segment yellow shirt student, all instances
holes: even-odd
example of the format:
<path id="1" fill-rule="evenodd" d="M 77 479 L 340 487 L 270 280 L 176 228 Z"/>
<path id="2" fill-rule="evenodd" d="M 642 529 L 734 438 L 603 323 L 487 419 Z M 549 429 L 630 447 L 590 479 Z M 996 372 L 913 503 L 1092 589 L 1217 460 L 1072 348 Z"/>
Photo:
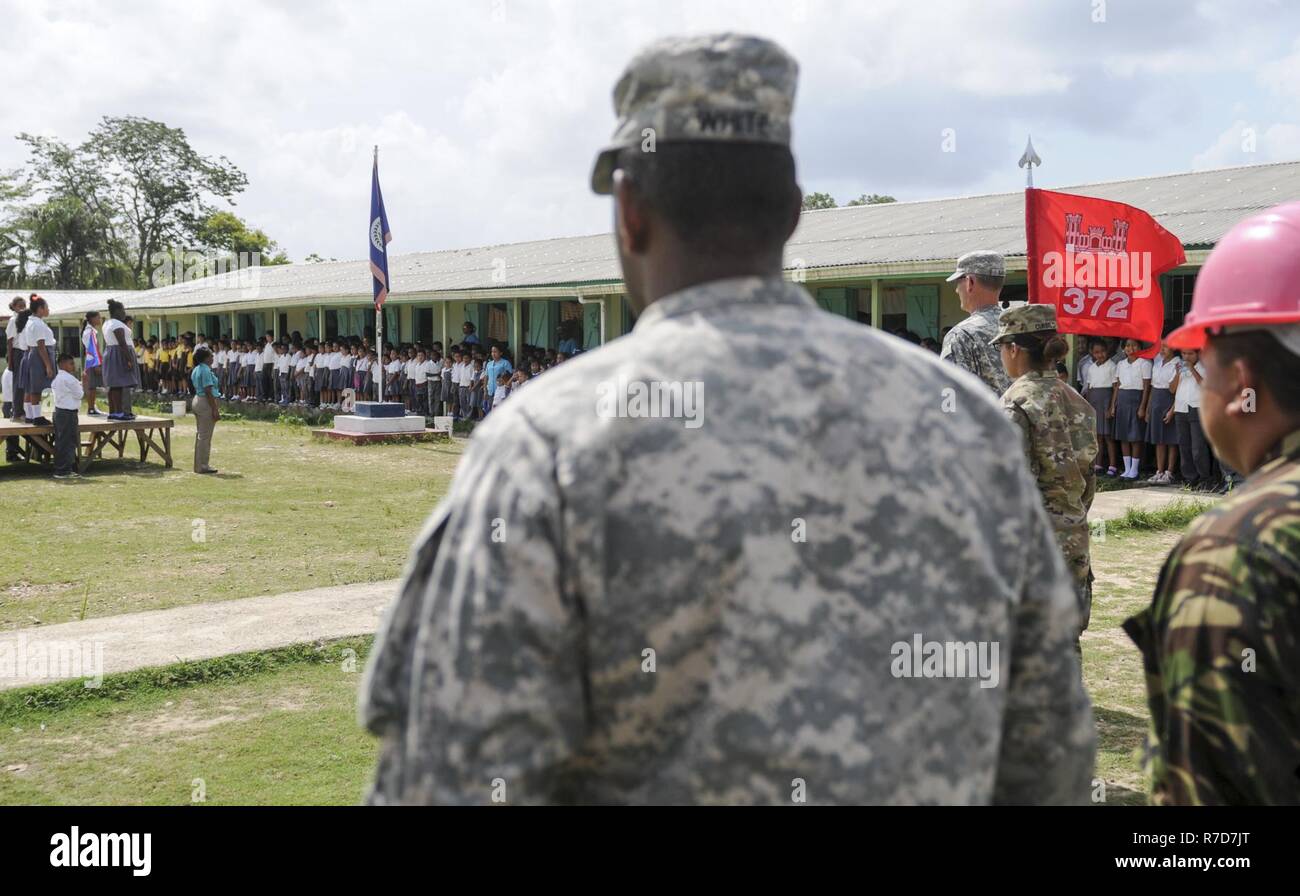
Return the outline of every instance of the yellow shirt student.
<path id="1" fill-rule="evenodd" d="M 157 360 L 159 364 L 167 364 L 171 358 L 171 353 L 165 349 L 159 349 L 157 356 Z"/>

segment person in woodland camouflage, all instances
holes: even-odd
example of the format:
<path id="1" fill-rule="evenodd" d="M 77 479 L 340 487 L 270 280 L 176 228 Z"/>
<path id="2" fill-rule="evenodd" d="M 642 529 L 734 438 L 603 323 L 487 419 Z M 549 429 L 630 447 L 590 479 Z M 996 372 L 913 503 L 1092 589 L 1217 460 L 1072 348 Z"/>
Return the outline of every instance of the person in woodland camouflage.
<path id="1" fill-rule="evenodd" d="M 1193 521 L 1162 567 L 1151 606 L 1123 624 L 1143 654 L 1152 724 L 1145 755 L 1154 803 L 1180 805 L 1264 804 L 1300 806 L 1300 203 L 1291 203 L 1245 219 L 1220 241 L 1199 273 L 1186 323 L 1166 337 L 1166 344 L 1179 349 L 1202 349 L 1201 419 L 1217 456 L 1248 478 L 1217 505 Z"/>
<path id="2" fill-rule="evenodd" d="M 797 65 L 779 46 L 761 38 L 724 34 L 661 41 L 635 58 L 614 92 L 620 127 L 592 172 L 595 191 L 615 197 L 616 240 L 636 325 L 630 334 L 558 366 L 507 402 L 475 430 L 449 490 L 414 547 L 398 600 L 386 616 L 362 687 L 362 722 L 383 739 L 371 803 L 1060 803 L 1086 800 L 1095 749 L 1091 712 L 1071 645 L 1079 623 L 1070 580 L 1022 458 L 1001 450 L 1015 432 L 980 381 L 899 340 L 820 310 L 805 289 L 782 278 L 782 251 L 798 219 L 801 200 L 788 140 Z M 795 331 L 820 348 L 816 354 L 785 348 Z M 789 403 L 791 380 L 810 400 Z M 647 130 L 655 134 L 654 152 L 641 149 Z"/>
<path id="3" fill-rule="evenodd" d="M 990 343 L 997 331 L 1000 312 L 999 297 L 1005 278 L 1005 264 L 1001 253 L 977 249 L 958 258 L 955 272 L 946 279 L 954 283 L 961 306 L 970 315 L 949 330 L 943 340 L 940 357 L 979 377 L 1000 397 L 1010 385 L 1010 379 L 1001 362 L 999 350 Z"/>
<path id="4" fill-rule="evenodd" d="M 1088 514 L 1097 486 L 1093 464 L 1096 455 L 1095 412 L 1090 403 L 1057 376 L 1057 363 L 1068 354 L 1068 344 L 1057 332 L 1054 305 L 1031 304 L 1002 311 L 998 331 L 991 343 L 998 347 L 1005 370 L 1014 380 L 1001 399 L 1008 417 L 1021 431 L 1030 470 L 1036 481 L 1059 545 L 1075 583 L 1080 613 L 1080 633 L 1088 626 L 1092 596 Z"/>

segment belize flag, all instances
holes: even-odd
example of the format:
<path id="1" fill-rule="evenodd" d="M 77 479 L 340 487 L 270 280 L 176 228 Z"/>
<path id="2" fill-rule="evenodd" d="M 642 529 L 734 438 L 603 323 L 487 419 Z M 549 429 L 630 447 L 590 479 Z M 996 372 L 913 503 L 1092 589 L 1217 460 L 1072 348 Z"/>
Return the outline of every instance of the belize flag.
<path id="1" fill-rule="evenodd" d="M 385 212 L 378 172 L 377 153 L 376 147 L 372 181 L 372 191 L 369 234 L 369 246 L 370 267 L 372 274 L 374 300 L 376 309 L 381 309 L 389 293 L 388 263 L 386 246 L 392 238 Z"/>

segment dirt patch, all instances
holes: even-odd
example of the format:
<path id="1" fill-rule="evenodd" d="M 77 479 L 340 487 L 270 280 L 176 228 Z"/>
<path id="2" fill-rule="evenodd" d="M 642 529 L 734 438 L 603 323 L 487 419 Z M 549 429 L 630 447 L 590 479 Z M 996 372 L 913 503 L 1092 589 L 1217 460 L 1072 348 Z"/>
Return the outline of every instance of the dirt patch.
<path id="1" fill-rule="evenodd" d="M 76 583 L 71 582 L 38 584 L 25 581 L 21 581 L 6 588 L 3 595 L 5 600 L 25 600 L 39 598 L 63 593 L 75 587 Z"/>

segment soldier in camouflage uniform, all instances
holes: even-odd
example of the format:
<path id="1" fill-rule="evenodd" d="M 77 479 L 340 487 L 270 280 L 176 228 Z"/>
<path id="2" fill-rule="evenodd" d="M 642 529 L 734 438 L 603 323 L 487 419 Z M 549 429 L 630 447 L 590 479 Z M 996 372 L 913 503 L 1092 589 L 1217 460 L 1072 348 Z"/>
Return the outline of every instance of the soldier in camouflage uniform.
<path id="1" fill-rule="evenodd" d="M 788 143 L 797 65 L 766 39 L 725 34 L 658 42 L 634 59 L 614 93 L 621 126 L 592 174 L 594 188 L 614 195 L 618 245 L 636 325 L 632 333 L 558 367 L 497 410 L 474 432 L 451 486 L 414 548 L 398 600 L 385 617 L 363 688 L 362 721 L 382 739 L 373 803 L 1065 803 L 1085 800 L 1094 758 L 1094 727 L 1071 644 L 1079 623 L 1070 580 L 1022 458 L 1001 449 L 1016 433 L 981 382 L 894 338 L 820 310 L 803 288 L 782 278 L 782 250 L 798 219 L 800 196 Z M 795 331 L 820 348 L 815 354 L 786 348 Z M 927 644 L 956 645 L 953 662 L 936 659 Z M 647 128 L 656 134 L 655 152 L 641 150 Z M 809 400 L 789 402 L 791 387 Z"/>
<path id="2" fill-rule="evenodd" d="M 999 349 L 1004 367 L 1015 380 L 1001 398 L 1007 417 L 1020 429 L 1030 470 L 1036 481 L 1059 546 L 1075 583 L 1080 613 L 1080 634 L 1088 625 L 1092 598 L 1088 516 L 1096 486 L 1093 463 L 1096 456 L 1095 411 L 1086 400 L 1057 376 L 1056 363 L 1068 353 L 1068 344 L 1056 333 L 1056 309 L 1053 305 L 1033 304 L 1002 311 L 999 329 L 992 342 Z"/>
<path id="3" fill-rule="evenodd" d="M 1198 276 L 1187 323 L 1165 339 L 1173 348 L 1202 348 L 1201 418 L 1217 456 L 1249 477 L 1222 502 L 1193 521 L 1162 567 L 1151 606 L 1123 625 L 1143 653 L 1152 723 L 1145 757 L 1156 804 L 1300 804 L 1300 203 L 1288 204 L 1244 220 L 1217 244 Z"/>
<path id="4" fill-rule="evenodd" d="M 958 258 L 955 272 L 946 279 L 955 283 L 961 306 L 970 316 L 950 329 L 944 338 L 939 358 L 949 361 L 979 377 L 1000 397 L 1010 385 L 1010 380 L 1001 362 L 999 350 L 990 343 L 997 332 L 1000 310 L 998 300 L 1005 277 L 1005 265 L 1001 253 L 977 249 Z"/>

